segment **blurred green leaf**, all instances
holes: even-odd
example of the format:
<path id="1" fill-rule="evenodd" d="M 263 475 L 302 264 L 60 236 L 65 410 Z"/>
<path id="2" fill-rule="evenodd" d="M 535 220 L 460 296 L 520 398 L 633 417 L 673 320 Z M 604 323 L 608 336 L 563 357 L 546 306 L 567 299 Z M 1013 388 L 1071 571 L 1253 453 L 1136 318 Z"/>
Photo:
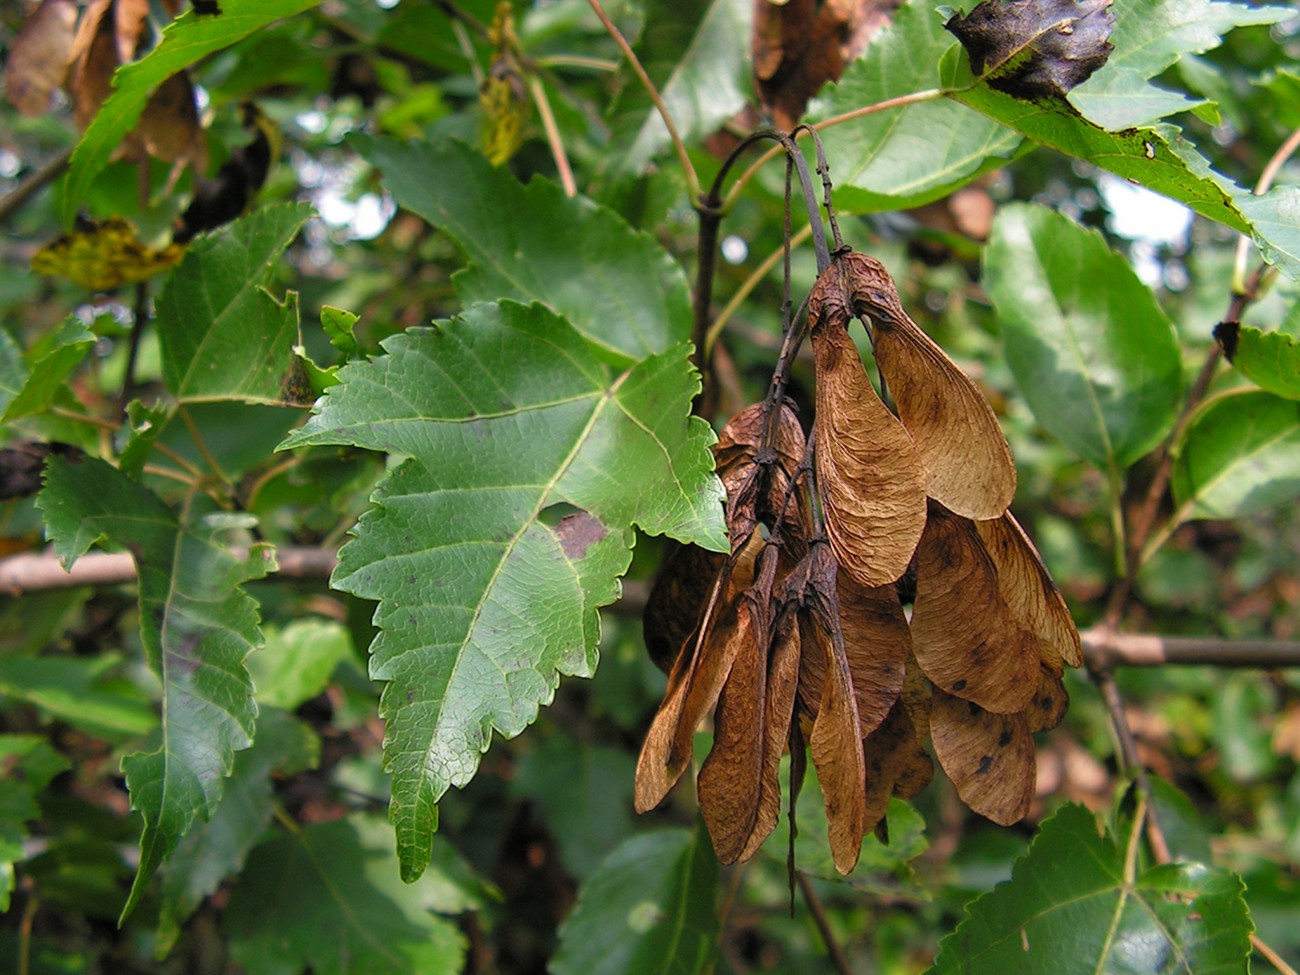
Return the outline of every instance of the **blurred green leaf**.
<path id="1" fill-rule="evenodd" d="M 1276 770 L 1280 760 L 1272 748 L 1271 717 L 1277 710 L 1277 700 L 1256 674 L 1239 672 L 1228 675 L 1213 698 L 1213 731 L 1215 744 L 1222 763 L 1223 772 L 1236 783 L 1247 783 L 1261 780 Z"/>
<path id="2" fill-rule="evenodd" d="M 242 584 L 275 569 L 269 545 L 254 545 L 243 555 L 235 555 L 222 541 L 230 526 L 228 516 L 211 516 L 198 524 L 183 526 L 156 496 L 101 460 L 87 457 L 75 464 L 55 456 L 48 461 L 46 485 L 39 499 L 56 552 L 68 566 L 103 538 L 130 549 L 137 566 L 142 639 L 149 668 L 162 681 L 163 721 L 157 751 L 131 754 L 122 760 L 132 804 L 145 817 L 139 871 L 123 916 L 135 906 L 149 878 L 198 818 L 209 819 L 222 798 L 224 778 L 230 773 L 235 752 L 250 745 L 256 709 L 243 659 L 261 642 L 255 602 L 240 589 Z"/>
<path id="3" fill-rule="evenodd" d="M 1093 813 L 1078 805 L 1066 805 L 1042 825 L 1026 856 L 1016 862 L 1011 879 L 967 906 L 968 917 L 943 942 L 931 974 L 994 975 L 1095 975 L 1099 972 L 1181 973 L 1185 975 L 1245 975 L 1252 928 L 1242 895 L 1243 885 L 1234 873 L 1197 864 L 1168 864 L 1127 876 L 1125 854 L 1112 837 L 1100 833 Z"/>
<path id="4" fill-rule="evenodd" d="M 49 656 L 35 657 L 18 656 L 0 657 L 0 695 L 28 702 L 51 716 L 88 733 L 116 741 L 145 735 L 158 726 L 158 719 L 152 702 L 122 686 L 102 679 L 105 671 L 119 663 L 115 656 L 107 653 L 97 658 L 62 657 Z"/>
<path id="5" fill-rule="evenodd" d="M 95 336 L 78 318 L 70 317 L 40 340 L 27 357 L 31 368 L 21 388 L 5 408 L 0 421 L 6 422 L 45 410 L 63 387 L 69 375 L 84 359 L 96 340 Z"/>
<path id="6" fill-rule="evenodd" d="M 1279 186 L 1260 196 L 1243 194 L 1238 201 L 1240 209 L 1250 220 L 1254 228 L 1253 236 L 1265 260 L 1277 267 L 1293 279 L 1300 279 L 1300 188 L 1293 186 Z"/>
<path id="7" fill-rule="evenodd" d="M 82 137 L 72 158 L 63 193 L 62 214 L 65 225 L 69 225 L 93 184 L 123 138 L 135 125 L 154 91 L 167 79 L 209 55 L 232 45 L 275 21 L 315 7 L 321 0 L 221 0 L 221 15 L 201 16 L 190 10 L 168 24 L 158 45 L 140 60 L 121 66 L 114 78 L 115 91 L 104 103 Z"/>
<path id="8" fill-rule="evenodd" d="M 560 944 L 548 970 L 554 975 L 703 975 L 711 971 L 720 927 L 716 907 L 718 866 L 707 834 L 701 825 L 693 831 L 674 829 L 636 835 L 623 842 L 604 860 L 579 891 L 578 900 L 559 932 Z"/>
<path id="9" fill-rule="evenodd" d="M 289 436 L 284 445 L 351 444 L 410 458 L 388 476 L 373 496 L 378 506 L 361 519 L 354 541 L 343 547 L 332 584 L 356 595 L 382 601 L 374 620 L 383 630 L 371 648 L 371 676 L 387 682 L 380 711 L 388 719 L 386 767 L 394 773 L 392 812 L 404 877 L 419 876 L 436 822 L 436 803 L 450 785 L 464 786 L 473 776 L 494 728 L 507 738 L 519 734 L 551 698 L 561 675 L 589 676 L 596 667 L 597 607 L 613 602 L 630 559 L 630 525 L 723 550 L 727 547 L 720 510 L 721 487 L 712 473 L 711 430 L 688 412 L 699 383 L 681 347 L 617 372 L 599 363 L 593 349 L 573 327 L 541 306 L 504 302 L 472 306 L 462 317 L 432 329 L 414 329 L 383 342 L 386 356 L 345 366 L 307 425 Z"/>
<path id="10" fill-rule="evenodd" d="M 259 703 L 290 711 L 323 691 L 339 661 L 350 655 L 353 648 L 350 634 L 342 624 L 324 619 L 305 619 L 292 621 L 282 629 L 269 627 L 264 630 L 265 644 L 261 651 L 250 656 L 246 663 L 255 688 L 255 696 Z"/>
<path id="11" fill-rule="evenodd" d="M 1263 391 L 1245 390 L 1225 393 L 1206 402 L 1194 415 L 1177 449 L 1171 485 L 1176 506 L 1174 522 L 1203 518 L 1235 518 L 1259 512 L 1291 501 L 1300 494 L 1300 402 L 1284 399 Z"/>
<path id="12" fill-rule="evenodd" d="M 825 129 L 823 138 L 835 183 L 835 204 L 847 211 L 887 210 L 918 206 L 947 194 L 986 171 L 1004 165 L 1022 143 L 1020 136 L 1006 127 L 946 98 L 879 112 Z M 838 84 L 828 87 L 816 111 L 818 118 L 828 118 L 892 98 L 939 86 L 938 60 L 942 53 L 957 45 L 930 4 L 915 1 L 898 10 L 891 25 L 877 32 L 861 58 L 850 64 Z"/>
<path id="13" fill-rule="evenodd" d="M 37 798 L 53 777 L 68 768 L 70 763 L 40 735 L 0 734 L 0 813 L 0 912 L 8 911 L 15 882 L 14 864 L 25 856 L 23 840 L 27 837 L 26 822 L 41 816 Z"/>
<path id="14" fill-rule="evenodd" d="M 1232 330 L 1232 366 L 1264 390 L 1285 398 L 1295 400 L 1300 399 L 1300 341 L 1294 336 L 1278 331 L 1266 332 L 1250 326 L 1240 326 Z"/>
<path id="15" fill-rule="evenodd" d="M 1174 421 L 1183 387 L 1181 357 L 1172 324 L 1128 263 L 1109 248 L 1099 233 L 1083 228 L 1065 216 L 1042 207 L 1014 204 L 999 209 L 984 256 L 984 279 L 1001 323 L 1007 359 L 1019 388 L 1040 424 L 1081 455 L 1111 475 L 1128 466 L 1158 444 Z"/>
<path id="16" fill-rule="evenodd" d="M 281 302 L 265 289 L 281 254 L 314 211 L 306 203 L 262 207 L 243 218 L 197 239 L 168 279 L 156 302 L 165 381 L 170 391 L 182 402 L 229 399 L 270 404 L 285 403 L 284 384 L 291 368 L 298 331 L 297 297 L 292 292 Z"/>
<path id="17" fill-rule="evenodd" d="M 350 142 L 371 163 L 383 171 L 385 185 L 397 201 L 455 239 L 466 252 L 471 264 L 453 277 L 459 297 L 466 304 L 505 297 L 548 304 L 602 351 L 602 358 L 620 366 L 665 351 L 690 336 L 690 302 L 682 270 L 648 234 L 633 230 L 618 215 L 583 198 L 566 199 L 560 187 L 540 177 L 525 186 L 466 146 L 452 141 L 436 146 L 354 136 Z"/>
<path id="18" fill-rule="evenodd" d="M 295 975 L 307 969 L 318 975 L 367 975 L 380 972 L 405 975 L 458 975 L 463 969 L 467 942 L 454 923 L 433 913 L 437 909 L 439 880 L 432 870 L 416 883 L 404 884 L 398 878 L 386 824 L 378 817 L 354 814 L 346 819 L 308 826 L 291 835 L 280 835 L 254 848 L 231 896 L 223 919 L 232 959 L 251 975 Z"/>

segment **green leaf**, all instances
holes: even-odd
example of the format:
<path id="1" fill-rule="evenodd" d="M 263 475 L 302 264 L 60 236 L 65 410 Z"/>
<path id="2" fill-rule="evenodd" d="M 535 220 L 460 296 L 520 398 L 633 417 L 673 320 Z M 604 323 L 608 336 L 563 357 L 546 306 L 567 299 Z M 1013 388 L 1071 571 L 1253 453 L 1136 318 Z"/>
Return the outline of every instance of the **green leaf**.
<path id="1" fill-rule="evenodd" d="M 0 912 L 8 911 L 15 882 L 14 864 L 25 856 L 23 841 L 27 835 L 25 823 L 41 816 L 37 798 L 52 778 L 69 767 L 70 763 L 40 735 L 2 734 L 0 738 L 0 819 Z"/>
<path id="2" fill-rule="evenodd" d="M 81 363 L 96 340 L 95 336 L 78 318 L 70 317 L 41 340 L 29 353 L 30 370 L 21 388 L 5 408 L 0 421 L 7 422 L 45 410 L 62 387 L 69 374 Z"/>
<path id="3" fill-rule="evenodd" d="M 21 391 L 28 376 L 28 370 L 22 350 L 6 329 L 0 328 L 0 409 L 7 410 L 8 406 Z"/>
<path id="4" fill-rule="evenodd" d="M 603 857 L 633 830 L 631 815 L 635 759 L 625 751 L 592 746 L 566 737 L 556 736 L 522 757 L 517 764 L 512 782 L 513 788 L 536 804 L 559 847 L 565 866 L 579 880 L 589 876 Z"/>
<path id="5" fill-rule="evenodd" d="M 139 400 L 132 400 L 127 406 L 126 442 L 121 447 L 118 459 L 119 469 L 133 479 L 139 479 L 154 443 L 163 432 L 169 419 L 174 411 L 174 406 L 162 404 L 147 407 Z"/>
<path id="6" fill-rule="evenodd" d="M 275 708 L 265 708 L 258 715 L 255 740 L 250 748 L 237 754 L 222 802 L 209 821 L 196 823 L 178 845 L 170 859 L 160 869 L 160 905 L 158 937 L 155 953 L 160 958 L 167 954 L 180 934 L 180 926 L 224 879 L 237 873 L 261 837 L 275 810 L 272 775 L 292 775 L 317 765 L 321 741 L 308 725 Z"/>
<path id="7" fill-rule="evenodd" d="M 369 975 L 375 973 L 406 975 L 457 975 L 463 970 L 466 942 L 454 923 L 432 913 L 440 904 L 439 879 L 432 871 L 418 882 L 406 886 L 397 879 L 386 825 L 377 817 L 354 814 L 346 819 L 305 827 L 295 834 L 279 836 L 255 847 L 231 897 L 223 919 L 233 961 L 252 975 L 295 975 L 308 969 L 317 975 Z"/>
<path id="8" fill-rule="evenodd" d="M 1266 391 L 1288 399 L 1300 399 L 1300 338 L 1278 331 L 1265 332 L 1258 328 L 1227 323 L 1215 331 L 1218 338 L 1221 329 L 1231 329 L 1228 333 L 1231 337 L 1222 339 L 1229 352 L 1230 361 L 1237 370 Z"/>
<path id="9" fill-rule="evenodd" d="M 1094 75 L 1067 95 L 1070 101 L 1088 119 L 1106 129 L 1113 130 L 1137 126 L 1201 105 L 1180 92 L 1163 89 L 1149 83 L 1184 55 L 1203 53 L 1222 44 L 1222 34 L 1238 26 L 1275 23 L 1293 16 L 1295 11 L 1282 7 L 1257 7 L 1214 0 L 1116 0 L 1112 8 L 1116 21 L 1111 39 L 1114 49 L 1107 61 Z"/>
<path id="10" fill-rule="evenodd" d="M 359 347 L 354 332 L 355 325 L 360 318 L 356 314 L 336 307 L 326 305 L 321 308 L 320 317 L 322 327 L 326 333 L 332 346 L 348 358 L 359 353 Z"/>
<path id="11" fill-rule="evenodd" d="M 88 733 L 115 741 L 145 735 L 158 726 L 158 720 L 151 703 L 121 686 L 115 686 L 101 679 L 105 671 L 119 663 L 114 655 L 106 653 L 94 658 L 44 656 L 40 657 L 12 656 L 0 657 L 0 695 L 27 702 L 50 715 Z"/>
<path id="12" fill-rule="evenodd" d="M 1111 251 L 1099 233 L 1081 227 L 1067 217 L 1043 207 L 1015 204 L 999 209 L 984 256 L 984 281 L 1000 318 L 1007 358 L 1018 386 L 1040 424 L 1081 455 L 1112 475 L 1135 461 L 1159 443 L 1174 421 L 1183 386 L 1180 352 L 1172 324 L 1123 256 Z"/>
<path id="13" fill-rule="evenodd" d="M 1197 864 L 1167 864 L 1133 876 L 1126 875 L 1125 853 L 1109 835 L 1100 835 L 1093 814 L 1078 805 L 1067 805 L 1043 823 L 1027 854 L 1015 863 L 1011 879 L 967 906 L 967 918 L 941 943 L 939 956 L 929 974 L 996 975 L 1095 975 L 1100 972 L 1199 975 L 1245 975 L 1252 927 L 1242 895 L 1243 885 L 1234 873 Z"/>
<path id="14" fill-rule="evenodd" d="M 574 909 L 559 930 L 560 945 L 550 964 L 551 975 L 702 975 L 711 971 L 720 928 L 716 908 L 718 867 L 708 836 L 701 825 L 693 831 L 673 829 L 634 836 L 620 845 L 606 858 L 580 890 Z"/>
<path id="15" fill-rule="evenodd" d="M 1215 519 L 1239 518 L 1291 501 L 1300 494 L 1300 402 L 1284 399 L 1262 391 L 1246 390 L 1226 393 L 1206 402 L 1194 415 L 1178 448 L 1171 483 L 1176 506 L 1175 521 L 1210 518 Z"/>
<path id="16" fill-rule="evenodd" d="M 823 138 L 835 183 L 835 205 L 851 212 L 914 207 L 945 195 L 1013 156 L 1023 140 L 1006 127 L 946 98 L 880 112 L 826 129 Z M 850 65 L 839 83 L 826 89 L 816 115 L 825 118 L 940 85 L 936 66 L 942 53 L 957 44 L 931 5 L 914 1 L 898 10 L 892 25 L 877 32 L 861 58 Z"/>
<path id="17" fill-rule="evenodd" d="M 457 292 L 464 304 L 505 298 L 546 303 L 606 353 L 604 359 L 619 366 L 667 350 L 690 336 L 690 300 L 682 270 L 649 235 L 632 229 L 618 215 L 583 198 L 567 198 L 558 186 L 538 177 L 523 187 L 506 170 L 493 168 L 480 154 L 452 140 L 436 145 L 404 145 L 394 141 L 353 136 L 350 141 L 367 160 L 384 172 L 384 183 L 397 201 L 455 239 L 469 256 L 469 267 L 454 276 Z"/>
<path id="18" fill-rule="evenodd" d="M 1261 197 L 1243 192 L 1239 194 L 1238 205 L 1253 225 L 1253 236 L 1263 258 L 1294 279 L 1300 280 L 1300 188 L 1293 186 L 1276 187 Z"/>
<path id="19" fill-rule="evenodd" d="M 140 868 L 122 916 L 132 910 L 152 874 L 198 818 L 209 819 L 221 800 L 224 777 L 230 773 L 235 751 L 250 745 L 256 708 L 243 660 L 260 641 L 256 604 L 239 588 L 244 582 L 263 577 L 275 567 L 269 545 L 254 545 L 243 555 L 234 554 L 220 539 L 232 527 L 247 528 L 247 518 L 236 523 L 237 516 L 211 515 L 194 525 L 182 525 L 156 496 L 98 458 L 86 458 L 75 464 L 55 456 L 48 460 L 46 486 L 38 500 L 57 553 L 67 566 L 103 538 L 130 549 L 137 566 L 142 640 L 147 664 L 162 683 L 163 721 L 157 751 L 128 755 L 122 762 L 133 806 L 144 815 Z"/>
<path id="20" fill-rule="evenodd" d="M 248 668 L 256 689 L 255 695 L 259 703 L 291 711 L 324 690 L 337 664 L 352 652 L 352 637 L 343 625 L 333 621 L 317 619 L 291 621 L 283 630 L 268 628 L 265 632 L 265 647 L 248 659 Z"/>
<path id="21" fill-rule="evenodd" d="M 283 386 L 292 365 L 298 330 L 297 296 L 291 292 L 282 303 L 265 289 L 282 253 L 314 211 L 306 204 L 286 204 L 259 208 L 249 215 L 195 241 L 168 280 L 156 302 L 165 383 L 180 401 L 239 400 L 252 403 L 279 404 L 286 401 Z"/>
<path id="22" fill-rule="evenodd" d="M 200 16 L 190 9 L 164 28 L 161 41 L 143 59 L 122 66 L 114 76 L 115 91 L 104 103 L 84 133 L 72 157 L 63 192 L 62 215 L 64 223 L 69 226 L 97 177 L 109 161 L 116 147 L 137 122 L 154 90 L 170 77 L 211 54 L 230 46 L 275 21 L 315 7 L 321 0 L 222 0 L 220 16 Z"/>
<path id="23" fill-rule="evenodd" d="M 333 575 L 333 586 L 381 602 L 374 619 L 382 631 L 371 647 L 371 677 L 389 682 L 380 705 L 388 726 L 385 765 L 394 775 L 391 817 L 405 877 L 416 877 L 425 863 L 438 800 L 448 787 L 470 781 L 495 729 L 508 738 L 518 734 L 550 700 L 561 675 L 590 676 L 596 665 L 597 607 L 613 602 L 630 559 L 630 524 L 723 551 L 727 546 L 709 447 L 714 435 L 702 420 L 687 417 L 699 381 L 688 363 L 685 345 L 617 372 L 599 362 L 592 348 L 572 326 L 543 307 L 506 302 L 472 307 L 461 317 L 434 329 L 415 329 L 382 343 L 387 356 L 346 365 L 307 425 L 287 438 L 284 445 L 349 444 L 410 458 L 387 477 L 373 496 L 377 507 L 362 518 Z"/>
<path id="24" fill-rule="evenodd" d="M 645 6 L 646 25 L 636 46 L 644 67 L 659 90 L 680 137 L 689 144 L 701 142 L 746 105 L 751 95 L 749 43 L 754 5 L 748 0 L 720 0 L 684 6 L 667 0 L 653 0 Z M 620 169 L 639 173 L 671 143 L 661 116 L 642 91 L 639 81 L 629 74 L 626 84 L 634 87 L 633 104 L 639 108 L 640 125 L 626 154 L 616 161 Z"/>

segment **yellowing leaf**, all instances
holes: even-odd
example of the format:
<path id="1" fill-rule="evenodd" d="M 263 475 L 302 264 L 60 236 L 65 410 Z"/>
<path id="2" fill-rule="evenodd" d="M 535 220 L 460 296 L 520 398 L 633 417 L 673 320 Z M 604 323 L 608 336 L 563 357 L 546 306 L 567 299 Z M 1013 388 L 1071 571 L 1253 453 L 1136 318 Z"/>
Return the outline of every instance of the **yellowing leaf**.
<path id="1" fill-rule="evenodd" d="M 109 291 L 127 284 L 143 281 L 168 268 L 182 256 L 183 249 L 174 245 L 161 249 L 153 249 L 141 242 L 133 226 L 123 218 L 113 217 L 84 229 L 62 235 L 36 252 L 32 259 L 32 270 L 38 274 L 66 278 L 90 291 Z"/>

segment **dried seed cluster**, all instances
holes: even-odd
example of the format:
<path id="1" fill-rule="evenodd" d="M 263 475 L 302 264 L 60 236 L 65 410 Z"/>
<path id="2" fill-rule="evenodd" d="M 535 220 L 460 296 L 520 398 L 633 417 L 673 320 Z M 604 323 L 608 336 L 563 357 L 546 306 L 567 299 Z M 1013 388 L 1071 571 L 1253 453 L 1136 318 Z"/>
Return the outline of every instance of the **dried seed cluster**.
<path id="1" fill-rule="evenodd" d="M 714 453 L 726 491 L 730 557 L 683 549 L 665 569 L 647 607 L 647 643 L 672 660 L 667 692 L 639 755 L 635 799 L 639 812 L 656 807 L 690 764 L 693 730 L 712 711 L 715 742 L 698 775 L 699 802 L 721 861 L 749 858 L 777 824 L 780 807 L 779 762 L 788 747 L 798 776 L 806 742 L 824 794 L 833 858 L 841 873 L 853 870 L 866 832 L 881 829 L 890 795 L 913 797 L 930 781 L 933 766 L 925 740 L 967 805 L 1000 824 L 1014 823 L 1027 812 L 1036 778 L 1032 734 L 1059 724 L 1067 705 L 1062 668 L 1081 663 L 1079 638 L 1066 605 L 1034 548 L 1007 509 L 1016 488 L 1015 468 L 996 419 L 976 387 L 906 314 L 884 266 L 864 254 L 837 252 L 809 298 L 808 324 L 816 366 L 816 414 L 808 441 L 792 409 L 777 395 L 743 410 L 724 427 Z M 895 403 L 897 416 L 878 397 L 846 328 L 854 316 L 867 324 L 879 368 Z"/>

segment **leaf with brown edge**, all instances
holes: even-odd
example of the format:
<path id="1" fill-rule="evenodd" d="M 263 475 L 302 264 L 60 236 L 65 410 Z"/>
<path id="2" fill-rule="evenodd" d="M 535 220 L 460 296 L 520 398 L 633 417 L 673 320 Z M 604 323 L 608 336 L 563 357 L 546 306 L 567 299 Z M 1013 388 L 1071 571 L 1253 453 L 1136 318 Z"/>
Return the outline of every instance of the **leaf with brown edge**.
<path id="1" fill-rule="evenodd" d="M 839 257 L 850 282 L 854 314 L 872 320 L 874 354 L 896 404 L 901 421 L 915 443 L 928 477 L 928 494 L 954 512 L 974 520 L 1000 517 L 1016 494 L 1016 472 L 1010 450 L 993 411 L 974 383 L 904 311 L 892 278 L 881 263 L 865 254 L 849 253 Z"/>
<path id="2" fill-rule="evenodd" d="M 1017 97 L 1030 99 L 1063 95 L 1086 79 L 1106 62 L 1113 48 L 1109 40 L 1115 18 L 1108 8 L 1113 0 L 985 0 L 967 14 L 952 17 L 944 26 L 958 37 L 970 57 L 972 70 L 978 77 L 987 73 L 989 86 Z"/>
<path id="3" fill-rule="evenodd" d="M 725 554 L 711 551 L 695 545 L 686 545 L 667 539 L 668 552 L 661 564 L 642 616 L 644 642 L 652 661 L 664 672 L 670 671 L 695 628 L 726 558 Z"/>
<path id="4" fill-rule="evenodd" d="M 1040 659 L 1058 677 L 1065 666 L 1080 667 L 1083 661 L 1079 634 L 1064 598 L 1048 572 L 1039 554 L 1017 521 L 1008 510 L 1000 519 L 975 522 L 976 530 L 997 570 L 1000 594 L 1014 619 L 1037 639 Z"/>
<path id="5" fill-rule="evenodd" d="M 842 262 L 833 262 L 818 280 L 810 298 L 809 318 L 816 368 L 815 466 L 830 545 L 841 567 L 863 586 L 872 587 L 892 583 L 906 571 L 925 524 L 925 473 L 912 438 L 875 393 L 846 327 L 849 319 L 848 298 L 841 272 Z"/>
<path id="6" fill-rule="evenodd" d="M 645 738 L 637 765 L 633 803 L 638 812 L 645 812 L 658 805 L 683 773 L 691 758 L 691 741 L 695 728 L 714 707 L 741 647 L 752 638 L 749 615 L 740 613 L 740 594 L 753 583 L 756 557 L 764 544 L 756 532 L 745 546 L 725 563 L 714 585 L 704 617 L 671 671 L 665 696 Z"/>
<path id="7" fill-rule="evenodd" d="M 739 616 L 737 643 L 743 637 L 715 709 L 713 745 L 696 779 L 699 805 L 720 863 L 733 863 L 740 857 L 754 831 L 760 798 L 764 746 L 766 742 L 767 652 L 771 628 L 772 594 L 780 548 L 769 544 L 760 553 L 753 585 L 742 594 L 737 611 Z"/>
<path id="8" fill-rule="evenodd" d="M 965 804 L 974 811 L 1003 826 L 1018 822 L 1028 811 L 1036 782 L 1036 764 L 1032 738 L 1026 718 L 1019 714 L 993 714 L 971 702 L 947 694 L 936 688 L 932 698 L 930 735 L 935 755 Z"/>
<path id="9" fill-rule="evenodd" d="M 843 644 L 859 715 L 861 738 L 869 735 L 885 720 L 903 688 L 906 665 L 912 651 L 911 635 L 903 609 L 892 586 L 864 588 L 845 572 L 838 572 L 837 589 Z M 801 663 L 800 682 L 810 703 L 820 701 L 825 677 L 825 653 L 810 651 Z"/>
<path id="10" fill-rule="evenodd" d="M 984 546 L 974 523 L 931 503 L 929 520 L 917 551 L 917 587 L 911 622 L 914 654 L 923 672 L 938 688 L 1000 714 L 1017 713 L 1027 705 L 1038 683 L 1040 661 L 1037 639 L 1018 624 L 1000 595 L 997 567 Z"/>
<path id="11" fill-rule="evenodd" d="M 11 47 L 5 68 L 5 85 L 8 99 L 21 114 L 33 117 L 43 115 L 48 111 L 53 94 L 64 82 L 71 61 L 77 16 L 77 3 L 73 0 L 44 0 L 27 19 Z"/>
<path id="12" fill-rule="evenodd" d="M 1044 664 L 1038 688 L 1032 700 L 1023 713 L 1030 731 L 1035 733 L 1053 729 L 1060 724 L 1068 710 L 1068 695 L 1060 675 L 1053 673 Z"/>
<path id="13" fill-rule="evenodd" d="M 933 762 L 923 746 L 921 737 L 908 714 L 908 709 L 901 699 L 896 701 L 884 721 L 863 742 L 865 768 L 866 828 L 880 832 L 891 796 L 911 798 L 919 794 L 931 781 L 933 774 Z"/>

